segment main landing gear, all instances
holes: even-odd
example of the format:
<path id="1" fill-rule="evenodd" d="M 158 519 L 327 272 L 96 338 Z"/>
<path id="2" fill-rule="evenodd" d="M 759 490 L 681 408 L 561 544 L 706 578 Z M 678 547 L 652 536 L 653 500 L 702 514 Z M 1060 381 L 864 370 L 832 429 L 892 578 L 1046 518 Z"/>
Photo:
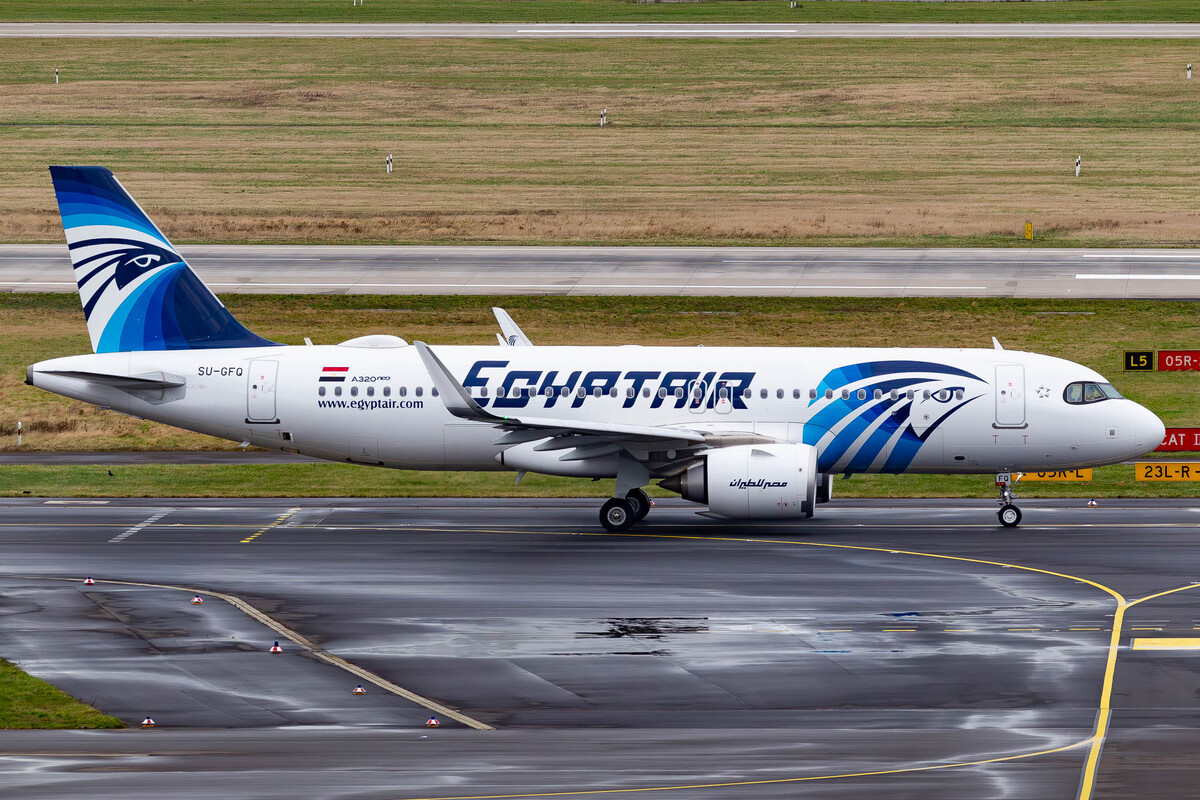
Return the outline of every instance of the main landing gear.
<path id="1" fill-rule="evenodd" d="M 1021 511 L 1012 501 L 1018 497 L 1012 491 L 1012 486 L 1015 482 L 1013 474 L 1008 473 L 999 473 L 996 478 L 996 484 L 1000 491 L 998 518 L 1003 527 L 1015 527 L 1019 525 L 1022 517 Z"/>
<path id="2" fill-rule="evenodd" d="M 624 532 L 646 516 L 653 504 L 647 494 L 639 487 L 628 492 L 624 498 L 612 498 L 603 505 L 600 514 L 600 521 L 604 528 L 611 532 Z"/>

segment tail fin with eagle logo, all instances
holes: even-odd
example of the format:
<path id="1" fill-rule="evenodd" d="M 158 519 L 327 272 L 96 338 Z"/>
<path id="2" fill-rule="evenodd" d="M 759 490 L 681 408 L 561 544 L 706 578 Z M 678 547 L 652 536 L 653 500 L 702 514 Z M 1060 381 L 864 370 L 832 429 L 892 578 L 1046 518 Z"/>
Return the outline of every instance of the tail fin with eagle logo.
<path id="1" fill-rule="evenodd" d="M 50 170 L 94 353 L 139 351 L 255 347 L 275 345 L 242 326 L 192 270 L 147 215 L 107 168 L 96 166 L 50 166 Z"/>

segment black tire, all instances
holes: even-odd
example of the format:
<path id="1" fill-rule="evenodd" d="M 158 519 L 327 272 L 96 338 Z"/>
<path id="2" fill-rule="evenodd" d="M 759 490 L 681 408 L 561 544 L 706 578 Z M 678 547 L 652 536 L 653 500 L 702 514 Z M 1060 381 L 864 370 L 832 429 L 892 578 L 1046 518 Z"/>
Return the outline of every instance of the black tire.
<path id="1" fill-rule="evenodd" d="M 639 488 L 630 491 L 625 498 L 633 508 L 634 520 L 636 522 L 645 518 L 649 512 L 651 507 L 651 503 L 650 499 L 645 491 Z"/>
<path id="2" fill-rule="evenodd" d="M 611 532 L 625 532 L 636 522 L 633 506 L 626 499 L 614 498 L 607 501 L 603 506 L 600 512 L 600 522 L 605 529 Z"/>
<path id="3" fill-rule="evenodd" d="M 998 518 L 1003 527 L 1015 527 L 1019 525 L 1022 517 L 1020 509 L 1014 505 L 1010 504 L 1006 504 L 998 511 Z"/>

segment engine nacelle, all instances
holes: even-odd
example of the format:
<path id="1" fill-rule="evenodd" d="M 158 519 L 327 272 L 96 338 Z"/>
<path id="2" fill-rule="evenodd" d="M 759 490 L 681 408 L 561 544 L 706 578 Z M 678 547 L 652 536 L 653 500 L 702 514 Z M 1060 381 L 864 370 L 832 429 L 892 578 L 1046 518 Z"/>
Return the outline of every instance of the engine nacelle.
<path id="1" fill-rule="evenodd" d="M 817 501 L 817 487 L 820 479 L 817 470 L 817 454 L 815 446 L 800 444 L 755 444 L 721 448 L 708 452 L 703 463 L 694 465 L 682 474 L 661 483 L 664 488 L 678 492 L 686 499 L 699 503 L 707 503 L 712 514 L 733 519 L 806 518 L 811 517 Z"/>

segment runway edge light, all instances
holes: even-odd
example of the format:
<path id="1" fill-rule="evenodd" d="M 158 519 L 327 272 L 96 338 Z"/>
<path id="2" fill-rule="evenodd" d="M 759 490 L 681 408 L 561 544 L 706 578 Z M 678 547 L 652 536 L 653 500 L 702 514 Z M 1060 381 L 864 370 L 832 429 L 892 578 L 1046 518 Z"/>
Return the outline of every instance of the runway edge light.
<path id="1" fill-rule="evenodd" d="M 278 641 L 275 641 L 269 652 L 272 653 L 282 653 L 283 651 Z"/>
<path id="2" fill-rule="evenodd" d="M 84 581 L 84 585 L 93 585 L 96 583 L 95 582 L 91 576 L 87 576 Z"/>
<path id="3" fill-rule="evenodd" d="M 194 595 L 191 601 L 191 604 L 196 605 L 202 605 L 204 601 L 200 595 Z"/>
<path id="4" fill-rule="evenodd" d="M 353 689 L 352 694 L 357 695 L 365 695 L 366 691 L 362 685 L 358 685 Z"/>
<path id="5" fill-rule="evenodd" d="M 440 727 L 440 721 L 435 716 L 431 716 L 426 722 L 425 724 L 427 728 L 435 728 Z"/>
<path id="6" fill-rule="evenodd" d="M 148 716 L 142 721 L 141 726 L 143 728 L 151 728 L 155 727 L 155 721 L 150 717 Z"/>
<path id="7" fill-rule="evenodd" d="M 1091 499 L 1087 504 L 1087 507 L 1091 508 L 1095 508 L 1099 506 L 1098 505 L 1095 499 Z"/>

